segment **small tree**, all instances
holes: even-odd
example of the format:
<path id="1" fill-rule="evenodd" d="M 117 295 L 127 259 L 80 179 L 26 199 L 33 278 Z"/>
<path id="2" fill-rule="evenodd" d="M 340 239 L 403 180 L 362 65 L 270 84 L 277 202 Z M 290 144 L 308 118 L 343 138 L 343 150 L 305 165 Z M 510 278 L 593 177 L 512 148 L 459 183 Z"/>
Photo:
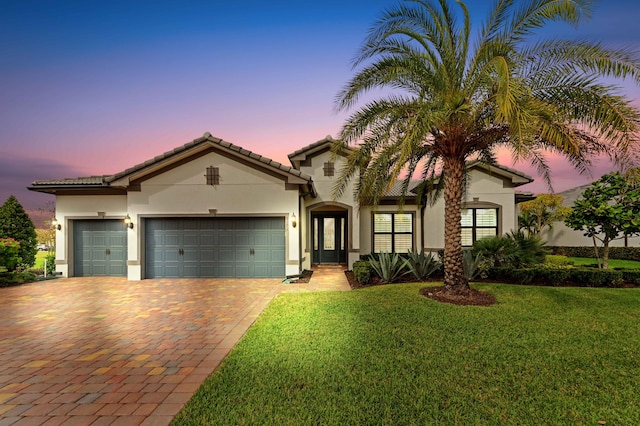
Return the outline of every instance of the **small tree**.
<path id="1" fill-rule="evenodd" d="M 521 203 L 520 206 L 519 229 L 524 229 L 530 234 L 536 235 L 541 233 L 546 228 L 552 228 L 554 222 L 564 220 L 571 211 L 571 208 L 562 205 L 563 197 L 555 194 L 540 194 L 533 200 Z"/>
<path id="2" fill-rule="evenodd" d="M 20 243 L 18 256 L 21 258 L 21 262 L 29 267 L 34 265 L 37 251 L 37 237 L 34 226 L 32 221 L 16 198 L 12 194 L 0 208 L 0 238 L 12 238 Z"/>
<path id="3" fill-rule="evenodd" d="M 596 257 L 601 268 L 608 269 L 609 245 L 611 241 L 628 236 L 640 234 L 640 184 L 629 175 L 624 175 L 618 172 L 604 175 L 583 192 L 580 199 L 576 201 L 571 212 L 565 220 L 566 225 L 574 230 L 583 231 L 584 235 L 592 238 Z M 602 243 L 602 265 L 600 259 L 597 241 Z"/>

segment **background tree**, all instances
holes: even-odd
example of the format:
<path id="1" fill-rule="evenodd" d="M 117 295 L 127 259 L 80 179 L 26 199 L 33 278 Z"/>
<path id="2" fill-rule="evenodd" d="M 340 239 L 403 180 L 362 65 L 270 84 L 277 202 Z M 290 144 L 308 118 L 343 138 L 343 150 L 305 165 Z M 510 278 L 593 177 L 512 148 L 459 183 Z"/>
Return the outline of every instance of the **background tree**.
<path id="1" fill-rule="evenodd" d="M 588 171 L 590 155 L 604 153 L 621 163 L 630 158 L 628 152 L 637 142 L 633 136 L 638 127 L 639 113 L 614 85 L 602 83 L 601 76 L 611 79 L 629 77 L 640 83 L 640 61 L 631 49 L 609 49 L 598 43 L 557 39 L 546 34 L 544 40 L 535 40 L 535 32 L 550 23 L 562 22 L 577 26 L 588 18 L 593 6 L 589 0 L 503 0 L 496 2 L 478 33 L 472 37 L 469 12 L 463 1 L 417 0 L 404 2 L 385 11 L 369 32 L 354 62 L 356 73 L 338 95 L 336 105 L 339 110 L 347 110 L 356 106 L 363 95 L 375 90 L 374 99 L 363 105 L 345 121 L 333 150 L 338 152 L 347 146 L 355 145 L 337 181 L 334 194 L 340 197 L 350 179 L 356 179 L 355 192 L 362 205 L 376 205 L 390 186 L 402 175 L 404 192 L 416 175 L 428 183 L 424 188 L 442 187 L 445 206 L 444 286 L 447 293 L 469 294 L 468 282 L 464 275 L 461 239 L 461 215 L 466 161 L 474 158 L 495 163 L 495 148 L 505 147 L 516 161 L 527 159 L 550 182 L 545 155 L 549 153 L 563 154 L 579 171 Z M 426 195 L 433 201 L 433 192 L 425 191 Z"/>
<path id="2" fill-rule="evenodd" d="M 0 208 L 0 238 L 12 238 L 20 243 L 18 255 L 21 259 L 22 264 L 30 267 L 34 265 L 37 251 L 37 237 L 33 223 L 15 196 L 11 195 Z"/>
<path id="3" fill-rule="evenodd" d="M 546 228 L 552 228 L 554 223 L 558 221 L 563 221 L 571 211 L 570 207 L 563 206 L 563 197 L 555 194 L 540 194 L 533 200 L 527 201 L 519 204 L 521 214 L 518 219 L 520 229 L 524 229 L 529 233 L 533 235 L 540 234 Z"/>
<path id="4" fill-rule="evenodd" d="M 595 182 L 583 192 L 580 199 L 576 201 L 571 212 L 565 220 L 567 226 L 578 231 L 583 231 L 584 235 L 592 238 L 596 257 L 599 265 L 604 269 L 608 268 L 609 245 L 611 241 L 628 236 L 640 234 L 640 184 L 617 171 L 605 175 Z M 601 265 L 597 241 L 602 243 L 602 263 Z"/>

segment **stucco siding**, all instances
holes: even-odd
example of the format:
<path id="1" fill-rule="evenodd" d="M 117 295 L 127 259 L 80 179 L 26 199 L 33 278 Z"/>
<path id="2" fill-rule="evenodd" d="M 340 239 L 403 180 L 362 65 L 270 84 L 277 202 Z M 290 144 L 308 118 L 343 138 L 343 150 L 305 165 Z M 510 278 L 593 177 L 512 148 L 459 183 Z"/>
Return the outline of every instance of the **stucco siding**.
<path id="1" fill-rule="evenodd" d="M 311 213 L 321 211 L 346 211 L 348 215 L 347 221 L 348 225 L 348 266 L 351 267 L 354 261 L 359 259 L 361 248 L 360 219 L 357 205 L 353 199 L 353 181 L 349 182 L 343 194 L 335 199 L 333 195 L 333 189 L 341 168 L 345 161 L 343 157 L 332 157 L 331 153 L 327 151 L 310 157 L 311 166 L 300 166 L 300 171 L 312 177 L 316 191 L 316 198 L 308 197 L 301 202 L 301 214 L 303 218 L 300 229 L 301 235 L 301 245 L 304 259 L 303 269 L 311 269 L 311 252 L 310 247 L 312 243 L 311 228 Z M 334 162 L 334 176 L 324 176 L 324 162 Z"/>
<path id="2" fill-rule="evenodd" d="M 108 196 L 92 195 L 75 196 L 65 195 L 58 195 L 56 198 L 56 218 L 61 225 L 61 230 L 56 231 L 56 271 L 62 273 L 62 276 L 67 277 L 72 273 L 73 257 L 73 220 L 82 219 L 123 219 L 127 213 L 127 200 L 125 195 L 112 195 Z"/>

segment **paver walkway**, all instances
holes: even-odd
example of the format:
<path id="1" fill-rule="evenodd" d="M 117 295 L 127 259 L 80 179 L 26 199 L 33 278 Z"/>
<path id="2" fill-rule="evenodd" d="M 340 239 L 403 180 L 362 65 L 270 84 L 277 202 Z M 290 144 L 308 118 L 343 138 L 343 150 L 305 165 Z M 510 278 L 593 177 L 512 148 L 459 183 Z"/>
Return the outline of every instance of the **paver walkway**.
<path id="1" fill-rule="evenodd" d="M 315 272 L 309 284 L 282 284 L 280 280 L 214 279 L 148 280 L 136 282 L 117 278 L 81 278 L 61 279 L 8 288 L 0 288 L 0 425 L 167 425 L 228 353 L 272 299 L 281 292 L 349 289 L 341 267 Z"/>

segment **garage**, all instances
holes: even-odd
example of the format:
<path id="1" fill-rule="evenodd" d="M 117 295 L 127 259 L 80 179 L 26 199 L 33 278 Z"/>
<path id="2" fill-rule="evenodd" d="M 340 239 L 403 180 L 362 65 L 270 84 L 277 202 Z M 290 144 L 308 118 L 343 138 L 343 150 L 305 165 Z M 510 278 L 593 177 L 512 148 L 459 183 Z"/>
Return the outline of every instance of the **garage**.
<path id="1" fill-rule="evenodd" d="M 247 217 L 245 218 L 149 218 L 145 220 L 145 269 L 147 278 L 279 278 L 285 276 L 285 219 L 281 217 Z"/>
<path id="2" fill-rule="evenodd" d="M 74 246 L 74 275 L 79 277 L 100 276 L 127 276 L 127 267 L 126 263 L 127 253 L 127 229 L 121 220 L 74 220 L 73 224 Z"/>

